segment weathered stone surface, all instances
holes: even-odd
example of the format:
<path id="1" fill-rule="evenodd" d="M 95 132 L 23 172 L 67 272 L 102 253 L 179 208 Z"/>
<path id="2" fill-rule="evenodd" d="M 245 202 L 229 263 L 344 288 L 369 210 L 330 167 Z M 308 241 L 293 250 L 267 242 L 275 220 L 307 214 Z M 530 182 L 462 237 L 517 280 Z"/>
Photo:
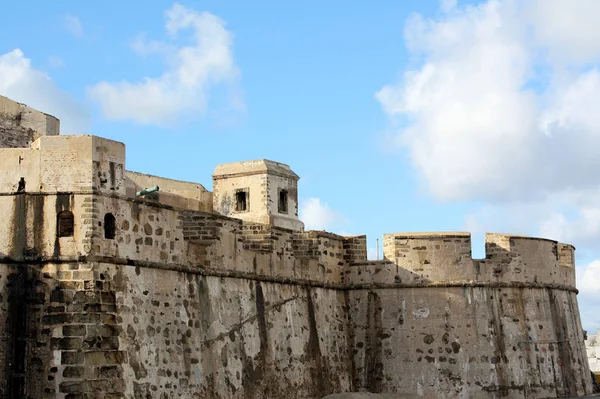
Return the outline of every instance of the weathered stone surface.
<path id="1" fill-rule="evenodd" d="M 587 332 L 587 338 L 585 341 L 585 345 L 587 354 L 587 358 L 589 365 L 590 369 L 595 376 L 597 381 L 599 390 L 600 390 L 600 328 L 594 334 Z"/>
<path id="2" fill-rule="evenodd" d="M 342 392 L 363 392 L 339 397 L 406 397 L 543 398 L 591 393 L 592 389 L 576 297 L 573 246 L 542 239 L 494 234 L 486 235 L 486 259 L 472 259 L 469 233 L 397 233 L 384 235 L 384 261 L 366 261 L 366 236 L 345 237 L 321 231 L 305 231 L 297 216 L 297 176 L 285 165 L 270 161 L 251 161 L 217 167 L 214 194 L 193 183 L 179 182 L 125 171 L 125 145 L 93 136 L 52 136 L 46 133 L 33 142 L 29 148 L 0 148 L 0 205 L 5 221 L 0 228 L 0 397 L 32 397 L 89 398 L 93 397 L 262 398 L 319 398 Z M 239 213 L 232 208 L 236 189 L 248 189 L 248 213 Z M 154 183 L 165 187 L 165 193 L 136 197 L 135 192 Z M 59 225 L 66 211 L 71 213 L 73 226 L 64 229 Z M 287 194 L 287 203 L 279 204 L 281 189 Z"/>

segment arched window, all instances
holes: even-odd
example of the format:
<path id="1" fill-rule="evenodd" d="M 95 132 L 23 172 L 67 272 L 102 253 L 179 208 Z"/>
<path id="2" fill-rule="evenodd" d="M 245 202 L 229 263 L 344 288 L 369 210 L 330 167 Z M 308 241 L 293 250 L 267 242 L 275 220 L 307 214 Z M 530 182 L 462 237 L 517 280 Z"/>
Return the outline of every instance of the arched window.
<path id="1" fill-rule="evenodd" d="M 58 237 L 70 237 L 74 235 L 74 216 L 72 212 L 68 211 L 60 211 L 57 217 L 57 233 Z"/>
<path id="2" fill-rule="evenodd" d="M 104 217 L 104 237 L 107 239 L 114 239 L 115 237 L 115 218 L 111 213 L 107 213 Z"/>

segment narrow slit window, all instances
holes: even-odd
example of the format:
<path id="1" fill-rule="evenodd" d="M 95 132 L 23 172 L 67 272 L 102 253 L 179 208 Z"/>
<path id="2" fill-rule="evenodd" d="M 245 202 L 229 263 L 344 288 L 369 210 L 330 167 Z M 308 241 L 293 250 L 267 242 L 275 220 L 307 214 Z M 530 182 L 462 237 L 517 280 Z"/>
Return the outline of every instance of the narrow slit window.
<path id="1" fill-rule="evenodd" d="M 104 237 L 107 239 L 114 239 L 115 237 L 115 218 L 111 213 L 107 213 L 104 217 Z"/>
<path id="2" fill-rule="evenodd" d="M 240 191 L 236 192 L 236 211 L 240 212 L 249 210 L 248 209 L 248 192 L 246 191 Z"/>
<path id="3" fill-rule="evenodd" d="M 74 216 L 72 212 L 68 211 L 62 211 L 58 214 L 57 221 L 57 231 L 58 237 L 70 237 L 74 235 Z"/>
<path id="4" fill-rule="evenodd" d="M 288 191 L 286 190 L 281 190 L 279 191 L 278 212 L 281 213 L 287 214 L 288 212 Z"/>

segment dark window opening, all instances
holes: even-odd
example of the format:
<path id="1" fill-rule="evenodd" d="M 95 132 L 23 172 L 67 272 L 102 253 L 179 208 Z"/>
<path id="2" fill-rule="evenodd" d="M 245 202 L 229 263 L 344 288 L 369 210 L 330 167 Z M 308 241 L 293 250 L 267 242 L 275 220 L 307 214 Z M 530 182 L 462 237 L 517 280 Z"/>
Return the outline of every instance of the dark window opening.
<path id="1" fill-rule="evenodd" d="M 68 211 L 62 211 L 58 214 L 57 221 L 57 233 L 58 237 L 70 237 L 74 235 L 74 216 L 72 212 Z"/>
<path id="2" fill-rule="evenodd" d="M 248 209 L 248 193 L 245 191 L 239 191 L 237 192 L 236 193 L 236 211 L 240 212 L 243 211 L 247 211 Z"/>
<path id="3" fill-rule="evenodd" d="M 107 213 L 104 217 L 104 237 L 107 239 L 114 239 L 115 237 L 115 218 L 111 213 Z"/>
<path id="4" fill-rule="evenodd" d="M 286 190 L 281 190 L 279 191 L 278 212 L 281 213 L 287 214 L 288 212 L 288 191 Z"/>

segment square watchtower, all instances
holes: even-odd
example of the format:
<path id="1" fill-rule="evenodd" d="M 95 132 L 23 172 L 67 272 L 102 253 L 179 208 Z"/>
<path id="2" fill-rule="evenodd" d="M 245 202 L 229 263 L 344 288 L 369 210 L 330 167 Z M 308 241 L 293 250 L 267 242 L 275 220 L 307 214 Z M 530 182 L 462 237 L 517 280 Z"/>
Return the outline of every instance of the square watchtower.
<path id="1" fill-rule="evenodd" d="M 298 218 L 298 202 L 297 183 L 300 177 L 292 171 L 288 165 L 264 159 L 259 160 L 247 161 L 218 165 L 213 174 L 213 207 L 214 211 L 223 215 L 258 223 L 271 225 L 294 230 L 304 230 L 304 225 Z"/>

